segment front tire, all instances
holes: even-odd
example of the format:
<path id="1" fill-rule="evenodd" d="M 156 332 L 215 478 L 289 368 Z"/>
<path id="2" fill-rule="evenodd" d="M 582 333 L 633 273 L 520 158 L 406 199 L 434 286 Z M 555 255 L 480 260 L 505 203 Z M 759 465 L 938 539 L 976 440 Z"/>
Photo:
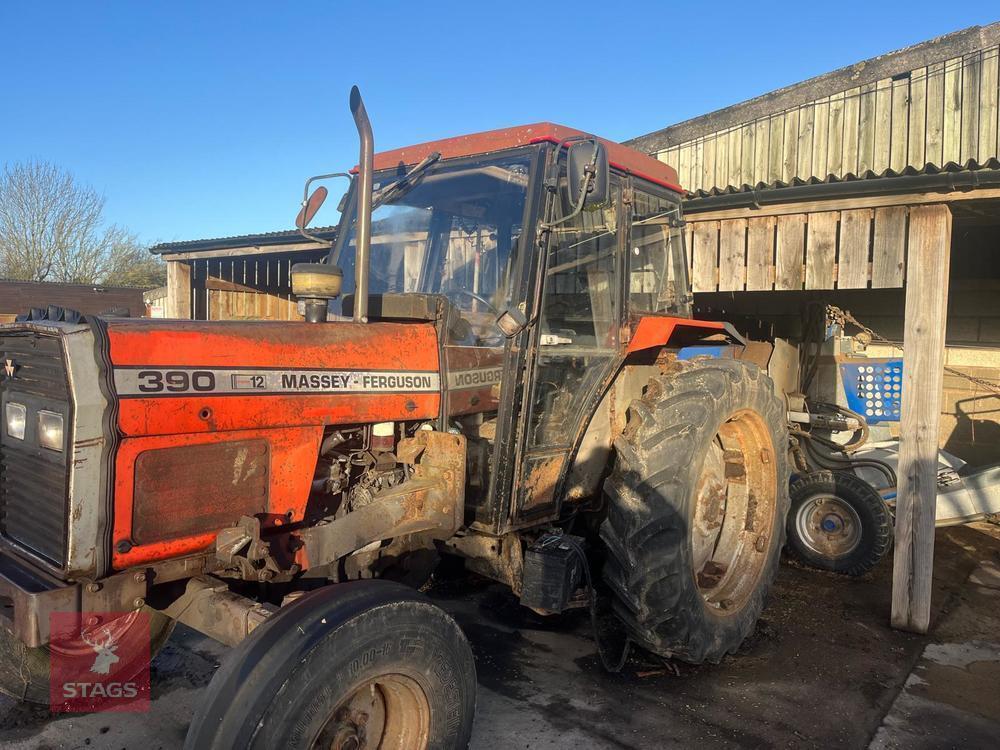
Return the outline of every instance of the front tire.
<path id="1" fill-rule="evenodd" d="M 615 442 L 617 461 L 605 487 L 610 509 L 600 531 L 609 551 L 603 577 L 615 596 L 614 607 L 633 641 L 653 653 L 694 663 L 715 662 L 736 650 L 753 629 L 778 567 L 788 507 L 787 431 L 783 410 L 769 378 L 751 363 L 722 359 L 679 364 L 673 373 L 651 379 L 642 398 L 631 402 L 626 430 Z"/>
<path id="2" fill-rule="evenodd" d="M 51 705 L 50 690 L 50 668 L 53 648 L 59 648 L 50 644 L 29 649 L 11 632 L 0 624 L 0 692 L 19 701 L 34 703 L 42 705 Z M 175 625 L 173 620 L 159 612 L 149 611 L 150 640 L 150 658 L 154 657 L 169 639 Z M 108 623 L 114 632 L 121 633 L 134 626 L 135 617 L 130 613 Z"/>
<path id="3" fill-rule="evenodd" d="M 212 681 L 190 727 L 185 746 L 190 750 L 224 750 L 250 748 L 379 748 L 390 750 L 463 748 L 469 743 L 475 710 L 476 679 L 473 658 L 467 640 L 452 618 L 419 594 L 399 584 L 377 579 L 328 586 L 301 598 L 270 618 L 231 652 Z"/>

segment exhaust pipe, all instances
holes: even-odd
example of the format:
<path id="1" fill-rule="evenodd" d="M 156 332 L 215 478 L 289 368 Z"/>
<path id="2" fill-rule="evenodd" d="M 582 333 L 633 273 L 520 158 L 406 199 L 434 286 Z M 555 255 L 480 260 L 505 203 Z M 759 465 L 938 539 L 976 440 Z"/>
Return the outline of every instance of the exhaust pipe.
<path id="1" fill-rule="evenodd" d="M 360 142 L 357 213 L 356 217 L 355 294 L 353 321 L 358 322 L 367 322 L 371 228 L 373 171 L 373 160 L 374 152 L 372 128 L 358 86 L 353 86 L 350 95 L 350 108 L 358 130 Z"/>

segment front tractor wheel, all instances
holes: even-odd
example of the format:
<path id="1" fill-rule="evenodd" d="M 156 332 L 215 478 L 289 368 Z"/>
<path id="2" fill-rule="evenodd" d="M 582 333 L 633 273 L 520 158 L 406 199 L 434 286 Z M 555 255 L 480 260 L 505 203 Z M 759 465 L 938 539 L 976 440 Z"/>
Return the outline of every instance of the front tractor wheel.
<path id="1" fill-rule="evenodd" d="M 472 652 L 461 630 L 450 616 L 404 585 L 382 580 L 366 580 L 333 585 L 302 597 L 267 620 L 231 652 L 212 681 L 189 729 L 185 747 L 195 750 L 270 748 L 342 750 L 421 750 L 465 747 L 469 741 L 475 709 L 476 679 Z"/>
<path id="2" fill-rule="evenodd" d="M 734 652 L 753 629 L 778 566 L 788 508 L 787 436 L 783 410 L 769 378 L 754 365 L 737 360 L 713 360 L 680 365 L 678 372 L 652 379 L 642 398 L 631 403 L 625 433 L 616 440 L 617 462 L 605 485 L 610 507 L 600 533 L 608 548 L 605 579 L 615 595 L 615 609 L 635 643 L 655 653 L 693 663 L 718 662 L 725 654 Z"/>

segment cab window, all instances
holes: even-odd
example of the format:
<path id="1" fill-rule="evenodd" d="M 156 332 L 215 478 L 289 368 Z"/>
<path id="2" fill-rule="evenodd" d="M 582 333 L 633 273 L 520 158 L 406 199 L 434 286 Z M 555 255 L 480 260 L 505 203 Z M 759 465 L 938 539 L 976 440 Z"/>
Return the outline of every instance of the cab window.
<path id="1" fill-rule="evenodd" d="M 476 346 L 497 346 L 504 340 L 495 325 L 496 316 L 509 302 L 509 277 L 521 231 L 531 157 L 525 154 L 486 158 L 455 164 L 435 164 L 373 211 L 369 293 L 418 293 L 441 294 L 449 299 L 459 318 L 449 329 L 449 343 Z M 355 243 L 353 223 L 349 228 L 335 261 L 344 271 L 344 294 L 353 294 Z M 374 187 L 376 196 L 401 176 L 383 172 L 377 176 Z"/>
<path id="2" fill-rule="evenodd" d="M 629 286 L 630 308 L 634 312 L 667 313 L 686 317 L 690 315 L 690 303 L 683 233 L 680 228 L 680 204 L 677 199 L 659 195 L 643 189 L 634 189 L 632 204 L 632 220 L 629 253 Z"/>

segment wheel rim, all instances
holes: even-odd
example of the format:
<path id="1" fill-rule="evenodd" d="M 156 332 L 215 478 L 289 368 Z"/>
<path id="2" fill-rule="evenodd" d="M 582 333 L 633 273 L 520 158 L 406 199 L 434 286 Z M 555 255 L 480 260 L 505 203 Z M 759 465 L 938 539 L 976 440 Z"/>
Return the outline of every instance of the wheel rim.
<path id="1" fill-rule="evenodd" d="M 755 590 L 769 560 L 777 503 L 777 462 L 772 438 L 762 417 L 755 412 L 747 410 L 735 413 L 721 425 L 708 451 L 696 486 L 695 509 L 690 533 L 693 575 L 705 606 L 722 616 L 740 611 Z"/>
<path id="2" fill-rule="evenodd" d="M 830 559 L 837 559 L 847 556 L 856 550 L 861 542 L 862 524 L 860 517 L 855 509 L 836 495 L 822 493 L 810 497 L 799 506 L 795 515 L 795 528 L 798 536 L 806 548 L 817 554 Z"/>
<path id="3" fill-rule="evenodd" d="M 312 745 L 316 750 L 363 750 L 367 749 L 392 750 L 426 749 L 428 742 L 430 719 L 430 705 L 425 693 L 416 680 L 406 675 L 393 673 L 372 678 L 351 691 L 335 708 Z"/>

